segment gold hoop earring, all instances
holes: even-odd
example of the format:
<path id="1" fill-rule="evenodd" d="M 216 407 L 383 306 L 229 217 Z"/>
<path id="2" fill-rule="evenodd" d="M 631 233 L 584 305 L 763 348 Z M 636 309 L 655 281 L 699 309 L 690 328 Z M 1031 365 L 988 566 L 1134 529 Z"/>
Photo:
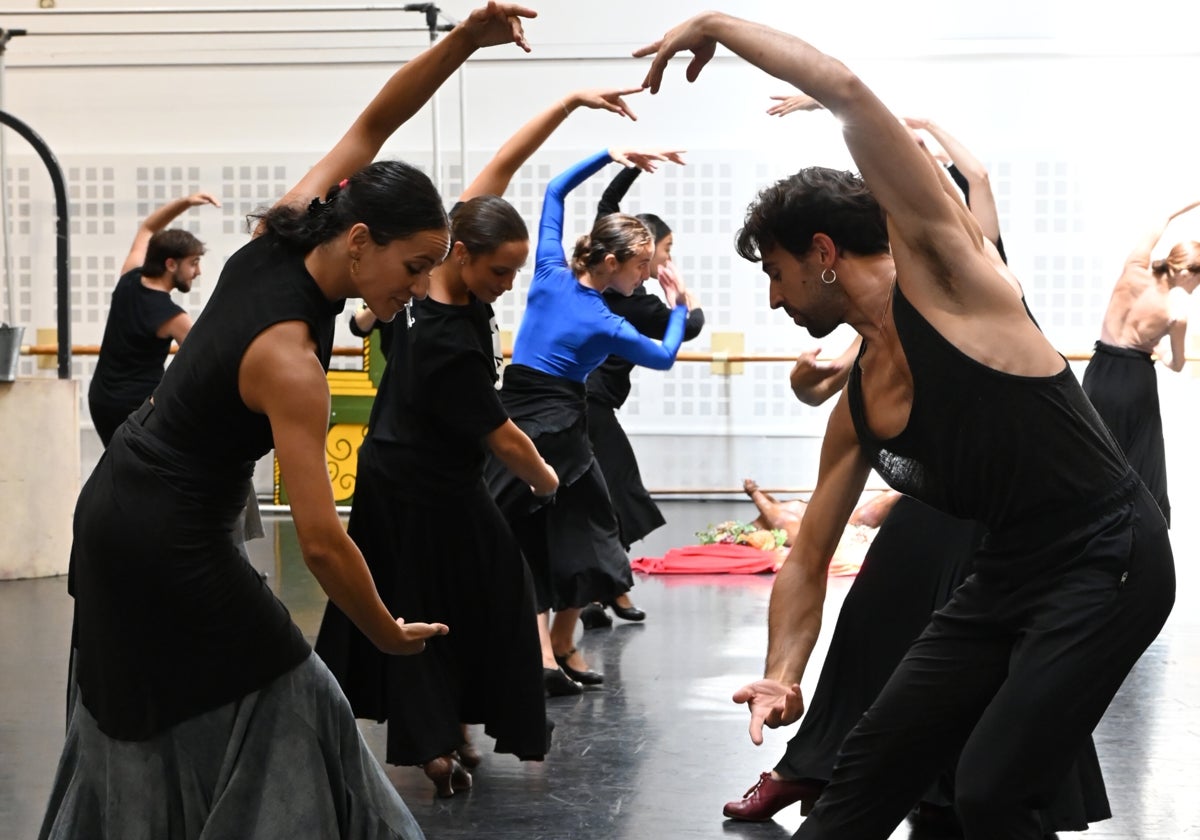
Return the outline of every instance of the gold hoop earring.
<path id="1" fill-rule="evenodd" d="M 825 268 L 820 275 L 821 282 L 827 285 L 833 284 L 837 279 L 836 271 L 831 268 Z M 828 279 L 826 279 L 826 273 L 833 275 Z"/>
<path id="2" fill-rule="evenodd" d="M 359 268 L 359 260 L 356 258 L 352 258 L 351 267 L 351 273 L 353 277 L 357 277 L 358 272 Z"/>

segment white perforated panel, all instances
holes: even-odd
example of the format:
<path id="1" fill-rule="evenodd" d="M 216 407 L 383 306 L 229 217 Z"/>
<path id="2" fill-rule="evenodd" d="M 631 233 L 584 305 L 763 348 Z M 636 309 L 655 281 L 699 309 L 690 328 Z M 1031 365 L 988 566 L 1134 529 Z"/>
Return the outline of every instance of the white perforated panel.
<path id="1" fill-rule="evenodd" d="M 71 206 L 72 337 L 75 344 L 99 344 L 111 289 L 140 219 L 169 198 L 202 190 L 218 194 L 224 206 L 194 208 L 176 220 L 208 245 L 201 278 L 181 303 L 198 316 L 227 257 L 247 240 L 246 216 L 271 204 L 309 169 L 314 154 L 264 156 L 203 154 L 178 157 L 113 155 L 71 161 L 68 171 Z M 747 472 L 767 484 L 796 484 L 815 471 L 816 448 L 829 408 L 812 409 L 796 403 L 786 383 L 790 362 L 748 364 L 738 376 L 714 374 L 709 364 L 680 362 L 670 372 L 635 371 L 631 398 L 620 415 L 637 448 L 651 486 L 732 486 Z M 692 152 L 688 167 L 667 166 L 636 181 L 621 206 L 626 212 L 655 212 L 676 230 L 675 259 L 706 312 L 707 330 L 684 349 L 709 351 L 712 332 L 742 333 L 747 352 L 793 355 L 817 343 L 783 314 L 768 308 L 766 280 L 758 267 L 737 257 L 732 244 L 747 205 L 761 188 L 794 170 L 803 161 L 768 158 L 747 150 Z M 1119 266 L 1089 250 L 1095 224 L 1079 185 L 1084 175 L 1069 162 L 1030 155 L 989 162 L 1006 248 L 1038 322 L 1061 350 L 1090 348 Z M 54 326 L 53 203 L 40 161 L 22 158 L 10 164 L 14 260 L 20 319 L 27 327 L 27 344 L 39 328 Z M 519 170 L 506 195 L 527 221 L 535 244 L 543 189 L 550 178 L 592 150 L 546 150 Z M 590 229 L 601 193 L 618 168 L 613 164 L 574 191 L 567 201 L 565 246 Z M 533 269 L 532 256 L 515 289 L 495 306 L 501 328 L 516 333 Z M 442 162 L 448 207 L 456 199 L 464 179 L 458 163 Z M 71 365 L 85 393 L 95 359 L 82 356 Z M 821 343 L 827 353 L 839 353 L 851 338 L 841 330 Z M 27 357 L 21 361 L 20 375 L 54 376 Z M 474 177 L 491 153 L 473 152 L 468 178 Z M 354 344 L 342 317 L 335 343 Z M 408 158 L 428 170 L 428 154 Z M 356 359 L 337 359 L 335 367 L 355 367 Z"/>

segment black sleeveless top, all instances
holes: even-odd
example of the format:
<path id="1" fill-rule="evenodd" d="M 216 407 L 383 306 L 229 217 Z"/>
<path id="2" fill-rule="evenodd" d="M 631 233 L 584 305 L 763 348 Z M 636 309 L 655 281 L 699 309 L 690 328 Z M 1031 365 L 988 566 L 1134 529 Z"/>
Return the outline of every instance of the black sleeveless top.
<path id="1" fill-rule="evenodd" d="M 168 442 L 205 455 L 221 463 L 253 464 L 274 447 L 268 418 L 245 407 L 238 390 L 238 368 L 248 345 L 266 328 L 285 321 L 302 321 L 309 325 L 321 364 L 328 369 L 332 351 L 335 319 L 344 307 L 344 300 L 329 302 L 304 266 L 303 255 L 287 250 L 269 233 L 249 242 L 229 258 L 211 297 L 154 394 L 156 434 Z"/>
<path id="2" fill-rule="evenodd" d="M 898 282 L 894 288 L 894 322 L 913 380 L 913 399 L 907 427 L 891 440 L 880 440 L 871 433 L 865 419 L 859 361 L 852 368 L 848 384 L 849 406 L 859 441 L 869 462 L 890 486 L 952 516 L 983 522 L 993 534 L 1003 535 L 1027 522 L 1043 521 L 1047 515 L 1072 513 L 1111 493 L 1130 473 L 1126 460 L 1064 360 L 1064 370 L 1050 377 L 1026 377 L 1000 372 L 970 358 L 935 330 L 904 296 Z"/>
<path id="3" fill-rule="evenodd" d="M 493 341 L 493 308 L 473 297 L 467 305 L 451 305 L 428 299 L 414 301 L 409 310 L 400 313 L 391 324 L 392 334 L 387 361 L 370 416 L 368 438 L 372 443 L 370 455 L 395 482 L 394 489 L 409 498 L 426 499 L 429 493 L 449 493 L 481 482 L 487 450 L 485 437 L 509 420 L 495 385 L 499 375 Z"/>
<path id="4" fill-rule="evenodd" d="M 269 233 L 245 245 L 228 260 L 211 298 L 153 396 L 120 428 L 79 498 L 68 588 L 76 600 L 77 677 L 82 700 L 107 735 L 125 740 L 143 740 L 187 718 L 221 706 L 264 686 L 308 657 L 312 651 L 286 609 L 237 551 L 232 533 L 256 461 L 274 445 L 268 418 L 248 410 L 238 394 L 238 368 L 248 344 L 267 327 L 288 320 L 309 325 L 322 365 L 329 366 L 335 318 L 343 302 L 329 302 L 305 268 L 302 255 L 288 252 Z"/>

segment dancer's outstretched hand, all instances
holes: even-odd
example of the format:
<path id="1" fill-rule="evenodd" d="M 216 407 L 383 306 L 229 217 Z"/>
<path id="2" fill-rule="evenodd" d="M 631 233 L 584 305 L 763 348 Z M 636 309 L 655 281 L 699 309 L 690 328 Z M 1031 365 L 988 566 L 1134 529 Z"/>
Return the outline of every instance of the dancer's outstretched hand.
<path id="1" fill-rule="evenodd" d="M 797 111 L 810 111 L 823 110 L 824 106 L 808 94 L 800 93 L 788 96 L 776 95 L 769 97 L 777 103 L 767 110 L 767 114 L 782 116 Z"/>
<path id="2" fill-rule="evenodd" d="M 673 261 L 669 259 L 658 268 L 657 279 L 660 286 L 663 290 L 666 301 L 666 305 L 670 308 L 674 308 L 679 301 L 686 301 L 686 288 L 676 266 Z"/>
<path id="3" fill-rule="evenodd" d="M 689 82 L 694 82 L 702 69 L 714 57 L 717 40 L 706 33 L 706 27 L 719 13 L 705 12 L 690 19 L 668 31 L 661 39 L 634 52 L 634 57 L 655 56 L 643 83 L 653 94 L 658 92 L 666 65 L 670 58 L 679 52 L 688 51 L 693 52 L 693 57 L 687 68 L 686 77 Z"/>
<path id="4" fill-rule="evenodd" d="M 199 206 L 204 204 L 208 204 L 217 207 L 221 207 L 221 203 L 216 197 L 211 194 L 203 192 L 198 192 L 187 197 L 186 200 L 189 206 Z"/>
<path id="5" fill-rule="evenodd" d="M 608 150 L 609 154 L 613 161 L 628 167 L 635 166 L 647 172 L 655 172 L 657 167 L 656 162 L 673 162 L 685 166 L 682 156 L 685 150 L 638 149 L 623 147 L 613 147 Z"/>
<path id="6" fill-rule="evenodd" d="M 812 405 L 809 401 L 811 392 L 823 386 L 830 378 L 841 374 L 841 369 L 835 362 L 819 360 L 820 346 L 801 353 L 789 374 L 789 381 L 793 392 L 800 401 Z"/>
<path id="7" fill-rule="evenodd" d="M 525 51 L 530 53 L 531 49 L 525 38 L 521 18 L 535 18 L 538 13 L 534 10 L 518 4 L 493 2 L 476 9 L 460 24 L 471 37 L 474 44 L 480 48 L 510 43 L 514 43 Z"/>
<path id="8" fill-rule="evenodd" d="M 764 724 L 772 728 L 789 725 L 799 719 L 804 710 L 804 703 L 799 684 L 788 685 L 772 679 L 762 679 L 744 686 L 735 692 L 732 698 L 735 703 L 744 703 L 748 705 L 751 715 L 749 731 L 752 742 L 756 745 L 761 745 L 763 741 L 762 729 Z"/>
<path id="9" fill-rule="evenodd" d="M 645 87 L 639 87 L 615 89 L 588 89 L 577 91 L 568 96 L 565 101 L 570 104 L 571 108 L 583 106 L 588 108 L 608 110 L 636 121 L 637 117 L 624 101 L 624 97 L 642 92 Z"/>
<path id="10" fill-rule="evenodd" d="M 448 626 L 440 623 L 406 623 L 403 619 L 398 617 L 396 623 L 399 633 L 399 640 L 384 652 L 392 654 L 408 655 L 421 653 L 425 648 L 427 639 L 434 636 L 445 635 L 449 632 Z"/>

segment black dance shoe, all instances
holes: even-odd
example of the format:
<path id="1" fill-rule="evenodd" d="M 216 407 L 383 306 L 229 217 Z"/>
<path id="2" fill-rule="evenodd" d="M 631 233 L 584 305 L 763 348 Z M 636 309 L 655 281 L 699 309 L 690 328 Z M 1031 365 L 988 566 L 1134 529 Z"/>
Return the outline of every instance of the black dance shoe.
<path id="1" fill-rule="evenodd" d="M 543 667 L 544 684 L 547 695 L 551 697 L 579 695 L 583 692 L 583 687 L 560 668 L 553 668 Z"/>
<path id="2" fill-rule="evenodd" d="M 635 622 L 645 621 L 646 613 L 642 610 L 632 605 L 625 607 L 621 606 L 614 601 L 606 603 L 606 606 L 610 607 L 616 616 L 626 621 Z"/>
<path id="3" fill-rule="evenodd" d="M 582 609 L 580 616 L 580 620 L 584 629 L 587 630 L 612 627 L 614 621 L 602 605 L 598 603 L 591 603 Z"/>
<path id="4" fill-rule="evenodd" d="M 590 670 L 580 671 L 573 668 L 568 664 L 569 657 L 577 651 L 573 648 L 564 655 L 555 655 L 555 658 L 563 672 L 573 680 L 585 686 L 599 685 L 603 683 L 604 679 L 601 673 Z"/>

